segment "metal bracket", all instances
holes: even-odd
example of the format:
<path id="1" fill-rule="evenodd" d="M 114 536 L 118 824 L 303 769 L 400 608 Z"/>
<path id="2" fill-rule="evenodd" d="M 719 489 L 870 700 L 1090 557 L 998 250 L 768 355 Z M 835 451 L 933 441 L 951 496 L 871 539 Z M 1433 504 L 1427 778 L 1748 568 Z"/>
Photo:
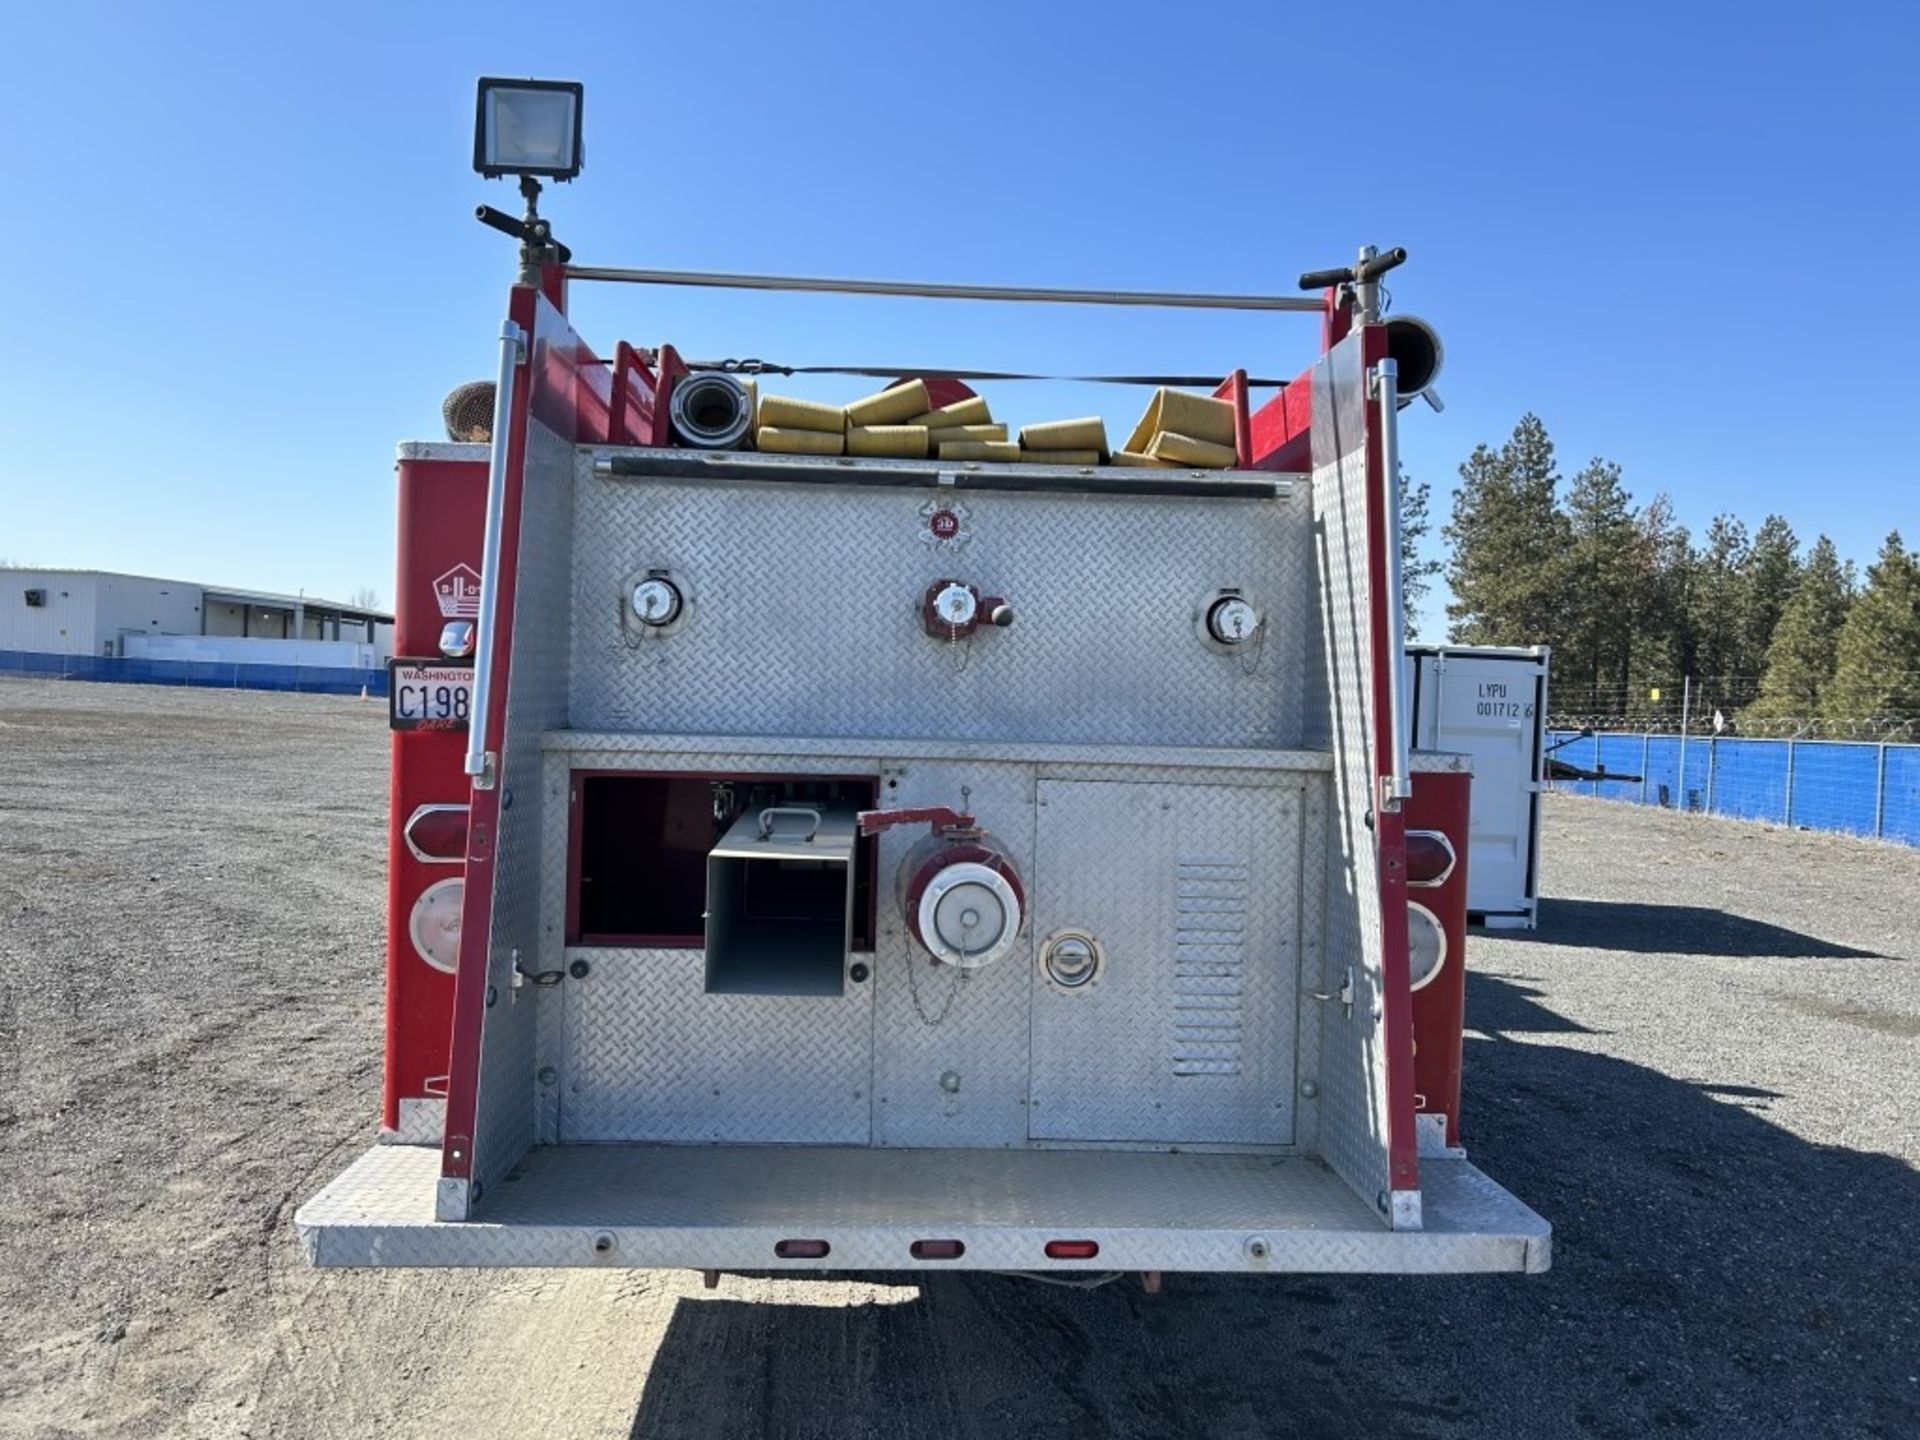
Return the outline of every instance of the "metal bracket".
<path id="1" fill-rule="evenodd" d="M 1337 991 L 1308 991 L 1309 996 L 1317 1001 L 1328 1002 L 1337 1001 L 1342 1005 L 1346 1018 L 1352 1018 L 1356 997 L 1355 974 L 1352 966 L 1348 965 L 1344 971 L 1341 985 Z"/>

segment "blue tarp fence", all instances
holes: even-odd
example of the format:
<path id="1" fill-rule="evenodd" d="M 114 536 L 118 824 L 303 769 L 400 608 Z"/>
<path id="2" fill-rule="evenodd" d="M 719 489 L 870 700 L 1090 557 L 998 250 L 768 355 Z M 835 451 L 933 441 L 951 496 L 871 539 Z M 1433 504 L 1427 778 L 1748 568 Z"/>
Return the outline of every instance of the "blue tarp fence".
<path id="1" fill-rule="evenodd" d="M 1637 780 L 1556 781 L 1556 789 L 1632 803 L 1661 806 L 1814 830 L 1830 830 L 1920 846 L 1920 744 L 1738 738 L 1671 734 L 1604 732 L 1573 739 L 1554 752 L 1554 757 L 1585 770 L 1642 777 Z M 1549 730 L 1549 745 L 1556 745 L 1579 732 Z"/>
<path id="2" fill-rule="evenodd" d="M 0 649 L 0 677 L 54 678 L 123 683 L 193 686 L 358 695 L 364 687 L 368 695 L 385 697 L 389 683 L 386 668 L 361 668 L 54 655 Z"/>

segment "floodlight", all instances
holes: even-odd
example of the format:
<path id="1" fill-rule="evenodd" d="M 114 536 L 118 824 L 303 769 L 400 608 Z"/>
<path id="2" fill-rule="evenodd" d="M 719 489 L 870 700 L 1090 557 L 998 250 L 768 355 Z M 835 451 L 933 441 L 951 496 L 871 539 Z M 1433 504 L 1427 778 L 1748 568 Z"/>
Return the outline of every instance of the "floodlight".
<path id="1" fill-rule="evenodd" d="M 484 176 L 541 176 L 568 182 L 580 172 L 583 160 L 582 128 L 583 85 L 577 82 L 483 78 L 479 80 L 475 134 L 474 168 Z"/>

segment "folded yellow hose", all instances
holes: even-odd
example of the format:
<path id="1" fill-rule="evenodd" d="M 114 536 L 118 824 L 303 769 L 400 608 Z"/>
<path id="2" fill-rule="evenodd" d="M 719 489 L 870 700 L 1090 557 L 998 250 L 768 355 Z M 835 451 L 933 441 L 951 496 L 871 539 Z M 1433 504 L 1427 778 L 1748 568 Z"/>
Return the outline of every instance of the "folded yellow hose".
<path id="1" fill-rule="evenodd" d="M 1003 424 L 977 424 L 936 429 L 929 431 L 929 442 L 936 454 L 939 445 L 943 443 L 964 442 L 1004 441 L 1008 440 L 1008 427 Z"/>
<path id="2" fill-rule="evenodd" d="M 853 426 L 846 433 L 847 454 L 858 456 L 901 458 L 925 458 L 929 452 L 928 432 L 924 427 L 901 425 Z"/>
<path id="3" fill-rule="evenodd" d="M 846 427 L 846 412 L 840 407 L 809 401 L 765 394 L 759 399 L 758 418 L 760 424 L 778 429 L 809 431 L 841 434 Z M 789 453 L 839 453 L 835 452 L 811 451 Z"/>
<path id="4" fill-rule="evenodd" d="M 1120 450 L 1112 455 L 1111 462 L 1114 466 L 1125 468 L 1169 468 L 1173 463 L 1150 455 Z"/>
<path id="5" fill-rule="evenodd" d="M 1163 387 L 1156 391 L 1145 413 L 1123 448 L 1132 453 L 1147 453 L 1151 437 L 1160 432 L 1167 432 L 1218 445 L 1233 446 L 1235 442 L 1235 408 L 1230 402 Z"/>
<path id="6" fill-rule="evenodd" d="M 894 425 L 927 413 L 931 404 L 925 381 L 916 379 L 854 402 L 845 408 L 848 427 L 866 427 Z"/>
<path id="7" fill-rule="evenodd" d="M 1097 465 L 1101 458 L 1101 452 L 1093 449 L 1063 450 L 1025 450 L 1021 458 L 1028 463 L 1070 466 L 1086 466 Z"/>
<path id="8" fill-rule="evenodd" d="M 1024 426 L 1018 434 L 1022 448 L 1031 451 L 1050 450 L 1092 450 L 1100 454 L 1107 453 L 1108 445 L 1104 421 L 1098 416 Z"/>
<path id="9" fill-rule="evenodd" d="M 1163 431 L 1155 435 L 1147 451 L 1150 456 L 1179 464 L 1210 468 L 1231 468 L 1236 462 L 1236 452 L 1232 446 L 1212 443 L 1182 434 Z"/>
<path id="10" fill-rule="evenodd" d="M 969 441 L 941 443 L 938 458 L 942 460 L 979 461 L 1018 461 L 1021 457 L 1020 446 L 1015 442 Z"/>
<path id="11" fill-rule="evenodd" d="M 936 429 L 993 423 L 985 398 L 974 396 L 909 419 L 904 422 Z"/>
<path id="12" fill-rule="evenodd" d="M 827 433 L 817 429 L 798 429 L 761 425 L 756 436 L 756 445 L 760 451 L 774 453 L 823 455 L 840 455 L 846 438 L 843 432 Z M 767 402 L 763 401 L 762 412 L 764 416 Z"/>

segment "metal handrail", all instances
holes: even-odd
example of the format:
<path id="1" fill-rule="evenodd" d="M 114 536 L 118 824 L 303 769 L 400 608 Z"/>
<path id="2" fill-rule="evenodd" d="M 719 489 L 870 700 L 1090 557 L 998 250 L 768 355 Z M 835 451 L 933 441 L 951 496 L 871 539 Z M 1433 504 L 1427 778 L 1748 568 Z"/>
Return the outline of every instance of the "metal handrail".
<path id="1" fill-rule="evenodd" d="M 956 299 L 1214 310 L 1324 312 L 1324 300 L 1306 297 L 1168 292 L 1148 292 L 969 285 L 920 282 L 737 274 L 568 265 L 565 272 L 569 279 L 660 285 Z"/>
<path id="2" fill-rule="evenodd" d="M 503 321 L 499 337 L 500 351 L 491 442 L 487 504 L 482 557 L 478 632 L 476 640 L 472 703 L 470 707 L 465 772 L 481 790 L 491 787 L 493 780 L 486 744 L 492 684 L 492 661 L 497 613 L 504 507 L 507 484 L 508 446 L 517 368 L 525 350 L 525 331 L 511 319 Z"/>
<path id="3" fill-rule="evenodd" d="M 1387 664 L 1391 769 L 1382 779 L 1381 809 L 1395 812 L 1412 794 L 1409 725 L 1404 693 L 1405 620 L 1403 606 L 1400 504 L 1397 445 L 1397 362 L 1384 358 L 1374 367 L 1374 389 L 1380 417 L 1385 555 L 1384 562 L 1387 620 L 1386 657 L 1375 662 Z"/>

